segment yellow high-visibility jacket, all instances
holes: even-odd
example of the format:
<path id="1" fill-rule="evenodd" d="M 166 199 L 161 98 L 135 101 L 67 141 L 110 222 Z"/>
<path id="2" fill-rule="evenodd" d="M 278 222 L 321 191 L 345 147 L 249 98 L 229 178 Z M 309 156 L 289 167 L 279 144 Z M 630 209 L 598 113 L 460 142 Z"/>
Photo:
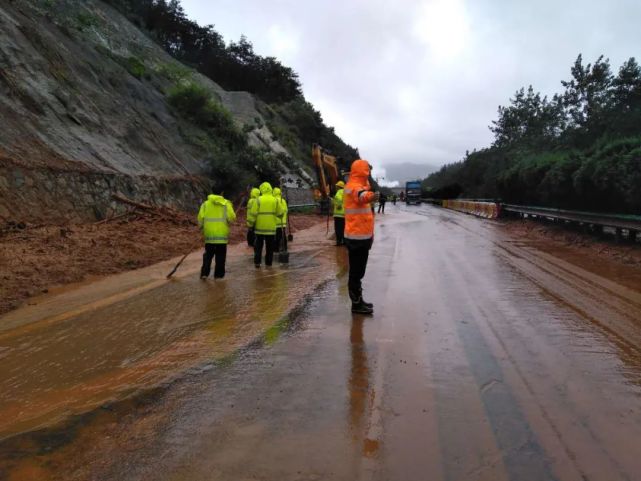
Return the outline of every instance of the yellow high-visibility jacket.
<path id="1" fill-rule="evenodd" d="M 280 217 L 277 222 L 277 228 L 285 228 L 287 224 L 288 208 L 287 202 L 282 196 L 281 191 L 278 187 L 273 189 L 273 194 L 280 203 L 283 211 L 283 215 L 281 219 Z"/>
<path id="2" fill-rule="evenodd" d="M 227 244 L 229 236 L 229 223 L 235 221 L 236 217 L 232 203 L 219 195 L 209 195 L 206 201 L 201 205 L 198 216 L 198 222 L 203 232 L 205 243 L 218 244 Z"/>
<path id="3" fill-rule="evenodd" d="M 345 209 L 343 200 L 344 200 L 344 189 L 338 189 L 334 197 L 333 202 L 334 202 L 333 215 L 334 217 L 343 218 L 345 217 Z"/>
<path id="4" fill-rule="evenodd" d="M 247 210 L 246 208 L 247 216 L 247 227 L 253 227 L 249 224 L 248 217 L 250 210 L 251 212 L 252 207 L 256 201 L 256 200 L 260 195 L 260 190 L 257 188 L 252 188 L 250 193 L 250 197 L 247 203 Z"/>
<path id="5" fill-rule="evenodd" d="M 272 194 L 272 187 L 268 182 L 264 182 L 259 188 L 261 195 L 252 206 L 251 210 L 248 213 L 247 220 L 248 226 L 254 228 L 255 234 L 260 235 L 275 235 L 278 221 L 283 215 L 283 210 L 281 204 Z"/>

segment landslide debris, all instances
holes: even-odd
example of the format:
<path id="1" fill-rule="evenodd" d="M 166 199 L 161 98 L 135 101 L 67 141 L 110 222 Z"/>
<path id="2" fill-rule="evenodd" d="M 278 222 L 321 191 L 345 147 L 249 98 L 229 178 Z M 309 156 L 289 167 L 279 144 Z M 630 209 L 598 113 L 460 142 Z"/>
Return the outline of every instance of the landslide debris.
<path id="1" fill-rule="evenodd" d="M 0 226 L 0 315 L 21 305 L 27 299 L 48 292 L 52 288 L 98 276 L 103 276 L 147 266 L 201 248 L 202 236 L 195 222 L 195 215 L 176 212 L 165 207 L 144 208 L 129 206 L 125 214 L 94 223 L 54 225 L 39 225 L 9 222 Z M 245 212 L 241 209 L 236 223 L 231 227 L 230 244 L 245 242 Z M 292 214 L 295 230 L 302 230 L 325 220 L 321 216 Z"/>

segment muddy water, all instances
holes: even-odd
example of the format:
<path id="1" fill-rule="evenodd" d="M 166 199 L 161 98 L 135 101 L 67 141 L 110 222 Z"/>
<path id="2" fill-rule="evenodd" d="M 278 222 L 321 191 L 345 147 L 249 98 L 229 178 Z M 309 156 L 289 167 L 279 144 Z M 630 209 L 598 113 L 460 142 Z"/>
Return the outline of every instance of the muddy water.
<path id="1" fill-rule="evenodd" d="M 193 366 L 222 359 L 264 335 L 275 337 L 279 322 L 333 270 L 321 249 L 293 252 L 289 267 L 275 267 L 255 270 L 247 252 L 229 259 L 229 277 L 222 281 L 201 281 L 195 272 L 171 282 L 161 281 L 138 294 L 97 308 L 81 309 L 79 314 L 43 316 L 36 322 L 0 332 L 0 439 L 33 429 L 54 425 L 75 414 L 80 414 L 100 405 L 158 385 L 171 379 Z M 128 274 L 128 285 L 137 285 L 136 273 Z M 19 313 L 12 313 L 13 318 L 19 318 Z M 144 270 L 139 276 L 147 276 Z"/>
<path id="2" fill-rule="evenodd" d="M 605 272 L 590 258 L 564 256 L 552 245 L 537 245 L 507 236 L 497 225 L 465 215 L 429 207 L 390 207 L 387 215 L 378 218 L 377 234 L 365 281 L 365 294 L 377 306 L 373 317 L 351 316 L 345 283 L 346 257 L 343 249 L 325 251 L 331 278 L 296 316 L 298 329 L 279 339 L 267 329 L 269 342 L 245 351 L 243 355 L 190 376 L 183 376 L 158 399 L 143 405 L 125 404 L 74 429 L 62 430 L 54 448 L 51 439 L 27 438 L 0 444 L 0 473 L 12 481 L 32 479 L 71 480 L 153 480 L 190 481 L 254 479 L 275 480 L 436 480 L 535 481 L 636 480 L 641 468 L 641 304 L 632 271 L 611 265 Z M 184 329 L 188 340 L 193 332 L 206 332 L 207 320 L 196 328 L 175 315 L 173 321 L 161 322 L 163 309 L 145 306 L 158 317 L 156 335 L 171 337 L 172 329 Z M 234 299 L 243 292 L 235 292 L 227 308 L 237 317 L 252 319 Z M 220 322 L 226 330 L 204 344 L 226 336 L 233 339 L 233 323 Z M 292 280 L 286 289 L 300 289 Z"/>

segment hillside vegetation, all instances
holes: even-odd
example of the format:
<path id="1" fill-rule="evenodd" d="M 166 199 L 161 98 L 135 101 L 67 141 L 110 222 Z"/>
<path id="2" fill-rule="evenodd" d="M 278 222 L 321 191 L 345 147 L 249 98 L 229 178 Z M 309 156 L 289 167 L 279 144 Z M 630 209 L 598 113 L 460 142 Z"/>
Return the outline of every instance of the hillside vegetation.
<path id="1" fill-rule="evenodd" d="M 518 90 L 507 106 L 498 107 L 498 117 L 490 127 L 496 139 L 491 147 L 467 153 L 462 161 L 447 165 L 428 177 L 423 184 L 428 195 L 441 198 L 452 197 L 499 198 L 506 202 L 611 212 L 634 213 L 641 211 L 641 69 L 634 58 L 627 60 L 614 75 L 608 60 L 600 57 L 593 63 L 585 65 L 580 54 L 571 69 L 571 79 L 560 83 L 565 89 L 549 98 L 535 91 L 532 86 Z"/>
<path id="2" fill-rule="evenodd" d="M 331 127 L 325 125 L 321 115 L 304 97 L 297 73 L 273 57 L 264 57 L 255 53 L 251 42 L 244 36 L 237 42 L 226 43 L 212 25 L 202 26 L 187 17 L 179 0 L 105 0 L 115 7 L 146 32 L 164 49 L 182 63 L 197 70 L 227 90 L 249 92 L 259 99 L 257 106 L 274 138 L 287 149 L 293 158 L 309 162 L 312 143 L 319 143 L 342 159 L 345 167 L 349 161 L 358 157 L 358 152 L 339 138 Z M 245 129 L 250 130 L 253 125 L 247 125 Z"/>
<path id="3" fill-rule="evenodd" d="M 15 0 L 0 5 L 0 222 L 64 223 L 100 220 L 124 208 L 111 197 L 115 192 L 135 200 L 192 211 L 214 184 L 221 186 L 229 197 L 236 198 L 249 186 L 265 179 L 303 188 L 291 194 L 303 201 L 309 197 L 314 179 L 311 157 L 311 143 L 317 142 L 344 159 L 344 165 L 359 154 L 343 141 L 324 122 L 319 112 L 304 98 L 297 74 L 274 58 L 258 56 L 247 38 L 227 44 L 211 26 L 201 26 L 186 17 L 178 0 Z"/>

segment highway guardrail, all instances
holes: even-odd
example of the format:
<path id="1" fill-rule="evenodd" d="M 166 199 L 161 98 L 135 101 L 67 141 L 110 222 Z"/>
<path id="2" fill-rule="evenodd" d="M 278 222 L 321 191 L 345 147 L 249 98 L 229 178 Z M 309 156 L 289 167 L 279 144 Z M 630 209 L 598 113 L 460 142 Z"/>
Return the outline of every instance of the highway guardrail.
<path id="1" fill-rule="evenodd" d="M 632 235 L 636 235 L 641 229 L 641 216 L 616 214 L 596 213 L 590 212 L 558 209 L 532 206 L 526 206 L 510 204 L 502 204 L 503 213 L 545 218 L 552 220 L 560 220 L 573 223 L 597 227 L 608 227 L 616 229 L 619 234 L 621 230 L 627 230 Z"/>
<path id="2" fill-rule="evenodd" d="M 515 215 L 546 219 L 579 225 L 586 226 L 594 230 L 601 231 L 605 228 L 614 229 L 618 238 L 622 236 L 623 231 L 627 231 L 629 238 L 634 240 L 641 229 L 641 216 L 634 215 L 599 213 L 531 206 L 501 203 L 487 199 L 482 200 L 462 199 L 445 200 L 431 199 L 422 199 L 426 202 L 483 217 L 496 218 L 487 214 L 486 209 L 491 209 L 491 205 L 498 206 L 498 215 L 503 216 Z"/>

